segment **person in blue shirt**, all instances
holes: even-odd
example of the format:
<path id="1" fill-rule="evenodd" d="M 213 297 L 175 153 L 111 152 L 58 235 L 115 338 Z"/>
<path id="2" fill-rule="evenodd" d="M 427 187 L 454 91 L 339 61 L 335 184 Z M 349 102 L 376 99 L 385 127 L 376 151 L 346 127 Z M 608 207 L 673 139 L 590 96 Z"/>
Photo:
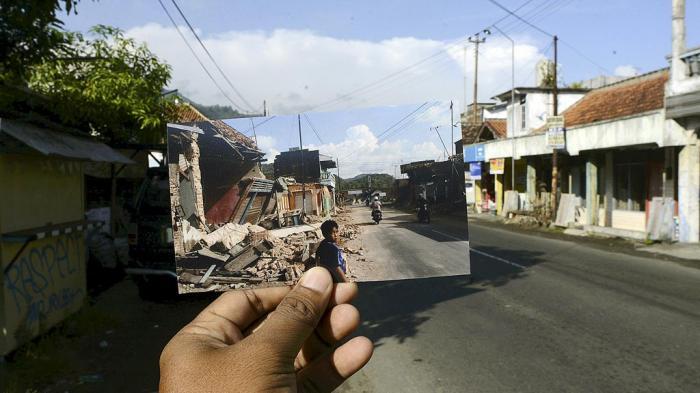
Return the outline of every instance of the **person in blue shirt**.
<path id="1" fill-rule="evenodd" d="M 335 283 L 348 282 L 346 275 L 347 271 L 347 265 L 341 249 L 338 245 L 339 237 L 339 225 L 333 220 L 326 220 L 321 226 L 321 231 L 324 237 L 319 246 L 315 255 L 316 265 L 326 268 L 329 272 Z"/>

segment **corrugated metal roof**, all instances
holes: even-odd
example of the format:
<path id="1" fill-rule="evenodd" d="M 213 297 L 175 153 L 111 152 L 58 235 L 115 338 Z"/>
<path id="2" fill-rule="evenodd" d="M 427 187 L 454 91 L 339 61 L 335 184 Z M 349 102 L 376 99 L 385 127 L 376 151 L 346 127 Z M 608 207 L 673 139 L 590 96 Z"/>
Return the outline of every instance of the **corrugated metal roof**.
<path id="1" fill-rule="evenodd" d="M 4 133 L 16 139 L 29 147 L 46 155 L 55 155 L 69 158 L 102 162 L 133 164 L 134 162 L 111 148 L 105 144 L 87 139 L 73 136 L 19 121 L 6 119 L 0 119 L 0 133 Z"/>

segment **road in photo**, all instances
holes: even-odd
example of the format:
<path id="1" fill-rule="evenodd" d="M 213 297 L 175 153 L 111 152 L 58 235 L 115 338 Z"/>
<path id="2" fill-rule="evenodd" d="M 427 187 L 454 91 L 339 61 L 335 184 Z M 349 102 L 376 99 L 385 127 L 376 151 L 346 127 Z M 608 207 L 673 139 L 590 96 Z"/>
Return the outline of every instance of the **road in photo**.
<path id="1" fill-rule="evenodd" d="M 351 207 L 352 220 L 362 229 L 361 239 L 367 262 L 359 264 L 356 268 L 349 266 L 359 281 L 373 281 L 433 277 L 453 275 L 464 275 L 469 273 L 468 254 L 468 244 L 461 240 L 467 237 L 466 228 L 458 233 L 459 238 L 452 238 L 441 235 L 430 224 L 418 223 L 416 215 L 387 207 L 383 207 L 383 219 L 378 226 L 371 220 L 370 209 L 362 206 Z"/>

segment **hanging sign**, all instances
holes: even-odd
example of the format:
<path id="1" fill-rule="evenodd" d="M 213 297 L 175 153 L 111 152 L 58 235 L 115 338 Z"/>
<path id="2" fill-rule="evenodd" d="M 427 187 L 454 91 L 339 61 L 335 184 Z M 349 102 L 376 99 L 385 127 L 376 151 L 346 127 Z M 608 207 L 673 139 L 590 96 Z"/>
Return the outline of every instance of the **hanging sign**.
<path id="1" fill-rule="evenodd" d="M 566 147 L 565 136 L 564 120 L 563 116 L 549 116 L 546 123 L 547 129 L 546 139 L 547 147 L 555 149 L 563 149 Z"/>
<path id="2" fill-rule="evenodd" d="M 504 161 L 506 161 L 502 158 L 497 158 L 499 159 L 491 159 L 490 162 L 490 168 L 489 173 L 495 175 L 504 174 Z"/>

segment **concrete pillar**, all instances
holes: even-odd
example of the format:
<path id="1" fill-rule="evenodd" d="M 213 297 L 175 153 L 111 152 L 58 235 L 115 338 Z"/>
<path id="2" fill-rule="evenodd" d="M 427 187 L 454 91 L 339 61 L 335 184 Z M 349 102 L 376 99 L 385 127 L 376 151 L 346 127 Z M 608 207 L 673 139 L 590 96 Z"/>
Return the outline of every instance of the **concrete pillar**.
<path id="1" fill-rule="evenodd" d="M 678 162 L 678 192 L 679 214 L 679 242 L 700 242 L 700 147 L 696 144 L 684 146 L 680 151 Z"/>
<path id="2" fill-rule="evenodd" d="M 588 157 L 586 164 L 586 215 L 588 225 L 598 225 L 598 166 L 593 157 Z"/>
<path id="3" fill-rule="evenodd" d="M 481 180 L 476 180 L 474 181 L 475 203 L 475 210 L 477 213 L 481 213 L 482 209 L 481 210 L 482 202 L 482 193 Z"/>
<path id="4" fill-rule="evenodd" d="M 495 175 L 495 182 L 496 204 L 496 208 L 497 214 L 501 214 L 503 210 L 503 180 L 504 174 L 500 175 Z"/>
<path id="5" fill-rule="evenodd" d="M 528 202 L 527 201 L 528 209 L 531 210 L 533 205 L 535 202 L 537 197 L 536 180 L 536 169 L 532 163 L 528 161 L 527 163 L 526 184 L 526 190 Z"/>
<path id="6" fill-rule="evenodd" d="M 612 227 L 612 214 L 614 207 L 614 197 L 613 193 L 614 187 L 614 174 L 613 151 L 607 151 L 605 154 L 605 176 L 604 174 L 605 182 L 605 221 L 604 225 L 607 227 Z"/>

